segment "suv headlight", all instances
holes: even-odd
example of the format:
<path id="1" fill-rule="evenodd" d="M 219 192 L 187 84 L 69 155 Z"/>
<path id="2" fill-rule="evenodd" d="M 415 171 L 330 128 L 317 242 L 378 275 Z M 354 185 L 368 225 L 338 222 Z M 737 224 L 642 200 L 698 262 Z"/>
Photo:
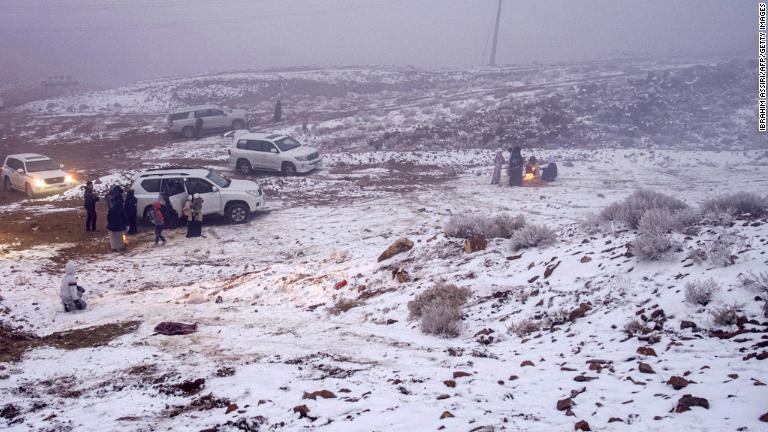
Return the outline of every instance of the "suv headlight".
<path id="1" fill-rule="evenodd" d="M 260 186 L 259 189 L 255 190 L 250 190 L 246 191 L 246 193 L 252 196 L 256 197 L 260 197 L 262 194 L 262 193 Z"/>
<path id="2" fill-rule="evenodd" d="M 32 181 L 34 186 L 38 188 L 42 188 L 46 186 L 46 184 L 44 180 L 40 178 L 34 178 Z"/>
<path id="3" fill-rule="evenodd" d="M 308 160 L 308 156 L 297 156 L 294 158 L 298 161 L 306 161 Z"/>
<path id="4" fill-rule="evenodd" d="M 66 175 L 65 178 L 65 182 L 68 183 L 74 183 L 75 181 L 74 177 L 71 175 Z"/>

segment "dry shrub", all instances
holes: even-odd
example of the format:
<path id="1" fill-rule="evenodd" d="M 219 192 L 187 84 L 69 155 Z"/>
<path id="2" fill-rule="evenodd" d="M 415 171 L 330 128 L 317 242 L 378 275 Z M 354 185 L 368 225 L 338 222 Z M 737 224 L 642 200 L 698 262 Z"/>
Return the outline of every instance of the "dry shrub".
<path id="1" fill-rule="evenodd" d="M 518 322 L 511 322 L 507 327 L 507 334 L 514 334 L 521 338 L 523 338 L 541 329 L 541 323 L 530 319 L 524 319 Z"/>
<path id="2" fill-rule="evenodd" d="M 734 256 L 735 248 L 741 246 L 743 242 L 741 238 L 734 234 L 723 231 L 717 235 L 718 236 L 707 243 L 704 250 L 707 260 L 714 265 L 725 267 L 734 264 L 735 260 Z"/>
<path id="3" fill-rule="evenodd" d="M 739 280 L 744 288 L 750 289 L 762 292 L 768 295 L 768 272 L 764 272 L 756 273 L 750 269 L 746 274 L 739 275 Z"/>
<path id="4" fill-rule="evenodd" d="M 540 246 L 544 247 L 554 244 L 557 239 L 555 232 L 548 227 L 543 225 L 535 225 L 528 225 L 514 232 L 510 239 L 510 246 L 515 251 L 522 249 Z"/>
<path id="5" fill-rule="evenodd" d="M 710 312 L 711 318 L 714 325 L 721 326 L 728 326 L 735 325 L 738 319 L 740 308 L 737 304 L 733 304 L 716 308 Z"/>
<path id="6" fill-rule="evenodd" d="M 715 280 L 710 278 L 710 279 L 692 281 L 687 283 L 685 287 L 685 301 L 692 304 L 705 306 L 711 302 L 715 293 L 720 290 L 720 286 Z"/>
<path id="7" fill-rule="evenodd" d="M 438 300 L 447 304 L 459 307 L 463 305 L 470 296 L 472 292 L 467 288 L 460 288 L 455 285 L 442 282 L 435 283 L 435 285 L 416 296 L 408 305 L 410 319 L 414 319 L 421 318 L 424 308 L 430 303 Z"/>
<path id="8" fill-rule="evenodd" d="M 463 313 L 461 306 L 454 305 L 449 301 L 445 299 L 436 299 L 424 306 L 421 312 L 421 329 L 423 333 L 437 336 L 450 337 L 457 337 L 461 331 L 461 324 Z"/>
<path id="9" fill-rule="evenodd" d="M 655 209 L 665 209 L 671 213 L 686 209 L 688 206 L 680 200 L 667 195 L 644 189 L 640 189 L 622 201 L 614 203 L 605 208 L 598 216 L 604 221 L 620 222 L 633 229 L 637 228 L 641 218 L 648 210 Z"/>
<path id="10" fill-rule="evenodd" d="M 672 231 L 682 233 L 693 233 L 692 229 L 700 220 L 699 214 L 690 209 L 684 209 L 673 212 L 666 208 L 658 208 L 648 210 L 643 214 L 638 223 L 638 230 L 642 233 L 668 233 Z"/>
<path id="11" fill-rule="evenodd" d="M 444 232 L 448 237 L 461 238 L 467 238 L 478 236 L 485 238 L 508 238 L 516 231 L 523 227 L 526 223 L 525 218 L 521 215 L 516 216 L 504 215 L 490 216 L 477 213 L 462 213 L 450 217 L 444 228 Z"/>
<path id="12" fill-rule="evenodd" d="M 651 330 L 639 321 L 635 319 L 632 319 L 624 325 L 623 332 L 631 337 L 634 336 L 647 333 Z"/>
<path id="13" fill-rule="evenodd" d="M 340 298 L 332 307 L 328 308 L 328 312 L 333 315 L 338 315 L 346 312 L 355 307 L 359 306 L 363 303 L 357 300 L 353 299 Z"/>
<path id="14" fill-rule="evenodd" d="M 755 217 L 760 217 L 768 213 L 768 197 L 759 195 L 751 192 L 739 192 L 731 194 L 725 195 L 705 201 L 701 206 L 703 214 L 716 214 L 727 213 L 734 216 L 747 215 Z"/>
<path id="15" fill-rule="evenodd" d="M 675 249 L 679 246 L 668 234 L 659 232 L 643 233 L 638 234 L 633 244 L 633 252 L 640 260 L 647 261 L 658 261 L 665 258 Z"/>

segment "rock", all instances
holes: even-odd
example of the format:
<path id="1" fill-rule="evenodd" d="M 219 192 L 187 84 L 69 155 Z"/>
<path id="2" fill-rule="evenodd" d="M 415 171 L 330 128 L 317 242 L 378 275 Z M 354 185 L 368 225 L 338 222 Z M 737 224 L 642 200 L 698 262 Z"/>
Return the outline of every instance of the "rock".
<path id="1" fill-rule="evenodd" d="M 581 431 L 591 431 L 590 425 L 586 421 L 582 420 L 581 420 L 574 425 L 574 430 Z"/>
<path id="2" fill-rule="evenodd" d="M 188 304 L 201 304 L 206 302 L 206 300 L 204 296 L 200 293 L 198 292 L 194 292 L 196 293 L 192 293 L 187 297 L 186 302 Z"/>
<path id="3" fill-rule="evenodd" d="M 580 259 L 581 264 L 582 263 L 587 263 L 591 261 L 592 259 L 592 258 L 586 255 Z"/>
<path id="4" fill-rule="evenodd" d="M 589 367 L 588 368 L 589 370 L 593 370 L 599 372 L 603 369 L 603 367 L 600 363 L 596 363 L 592 362 L 594 363 L 589 363 Z"/>
<path id="5" fill-rule="evenodd" d="M 526 360 L 522 362 L 520 366 L 522 367 L 531 366 L 535 366 L 533 362 L 529 360 Z"/>
<path id="6" fill-rule="evenodd" d="M 414 243 L 410 240 L 406 238 L 400 238 L 391 245 L 378 257 L 377 261 L 380 262 L 388 259 L 398 254 L 409 251 L 413 248 Z"/>
<path id="7" fill-rule="evenodd" d="M 642 355 L 649 356 L 657 356 L 657 355 L 654 349 L 650 347 L 640 347 L 637 349 L 637 353 Z"/>
<path id="8" fill-rule="evenodd" d="M 228 414 L 232 412 L 237 410 L 239 408 L 237 404 L 231 403 L 233 404 L 229 404 L 226 410 L 225 414 Z"/>
<path id="9" fill-rule="evenodd" d="M 446 394 L 440 394 L 442 395 L 438 395 L 436 399 L 438 400 L 442 400 L 450 398 L 450 395 Z"/>
<path id="10" fill-rule="evenodd" d="M 709 410 L 709 404 L 707 399 L 698 397 L 695 397 L 690 394 L 686 394 L 680 398 L 675 409 L 675 413 L 681 413 L 690 410 L 690 408 L 695 406 L 702 407 Z"/>
<path id="11" fill-rule="evenodd" d="M 442 382 L 448 387 L 453 388 L 457 387 L 456 386 L 456 382 L 453 380 L 446 380 Z"/>
<path id="12" fill-rule="evenodd" d="M 341 280 L 334 285 L 334 289 L 338 290 L 344 287 L 348 284 L 347 280 Z"/>
<path id="13" fill-rule="evenodd" d="M 581 375 L 579 375 L 573 378 L 573 380 L 577 382 L 588 382 L 599 378 L 597 377 L 592 377 Z"/>
<path id="14" fill-rule="evenodd" d="M 449 411 L 445 411 L 441 414 L 440 419 L 451 418 L 456 417 Z"/>
<path id="15" fill-rule="evenodd" d="M 398 268 L 392 270 L 392 275 L 394 280 L 395 279 L 400 283 L 404 283 L 410 280 L 408 273 L 403 269 L 398 267 Z"/>
<path id="16" fill-rule="evenodd" d="M 518 379 L 519 377 L 516 375 L 511 375 L 509 378 L 510 381 L 513 381 Z"/>
<path id="17" fill-rule="evenodd" d="M 453 379 L 462 377 L 471 376 L 472 374 L 467 372 L 461 371 L 454 371 L 453 374 Z"/>
<path id="18" fill-rule="evenodd" d="M 682 377 L 678 376 L 673 376 L 665 383 L 672 386 L 675 390 L 679 390 L 686 387 L 689 383 L 689 381 Z"/>
<path id="19" fill-rule="evenodd" d="M 768 412 L 765 413 L 758 419 L 762 422 L 768 422 Z"/>
<path id="20" fill-rule="evenodd" d="M 351 393 L 351 390 L 347 388 L 342 388 L 338 390 L 340 393 Z"/>
<path id="21" fill-rule="evenodd" d="M 569 313 L 569 318 L 567 318 L 571 321 L 575 321 L 574 320 L 585 316 L 587 311 L 591 310 L 591 306 L 587 303 L 581 303 L 579 307 L 573 310 Z"/>
<path id="22" fill-rule="evenodd" d="M 728 377 L 732 379 L 736 379 L 740 376 L 738 374 L 734 373 L 730 374 L 728 374 Z"/>
<path id="23" fill-rule="evenodd" d="M 315 400 L 319 397 L 326 399 L 332 398 L 336 398 L 336 395 L 334 393 L 327 390 L 320 390 L 315 392 L 307 393 L 309 392 L 304 392 L 303 397 L 303 399 L 310 399 Z"/>
<path id="24" fill-rule="evenodd" d="M 651 374 L 655 374 L 655 372 L 651 366 L 646 363 L 640 362 L 638 368 L 638 370 L 642 373 Z"/>
<path id="25" fill-rule="evenodd" d="M 617 422 L 624 422 L 623 419 L 622 419 L 618 417 L 611 417 L 608 421 L 608 423 Z"/>
<path id="26" fill-rule="evenodd" d="M 486 248 L 488 243 L 487 240 L 479 236 L 473 236 L 473 237 L 466 239 L 464 245 L 464 251 L 467 253 L 472 253 L 487 249 Z"/>
<path id="27" fill-rule="evenodd" d="M 552 264 L 547 266 L 544 273 L 544 279 L 545 279 L 549 278 L 556 268 L 560 265 L 561 261 L 556 262 L 558 263 Z"/>
<path id="28" fill-rule="evenodd" d="M 308 413 L 310 412 L 309 408 L 305 405 L 300 405 L 295 407 L 294 406 L 293 411 L 294 413 L 298 413 L 300 418 L 309 418 Z"/>
<path id="29" fill-rule="evenodd" d="M 572 408 L 574 404 L 571 398 L 565 398 L 567 399 L 562 399 L 557 401 L 556 407 L 558 411 L 563 411 Z"/>
<path id="30" fill-rule="evenodd" d="M 192 333 L 197 331 L 197 324 L 187 324 L 176 322 L 160 322 L 154 329 L 155 334 L 160 334 L 169 336 L 172 335 L 184 335 Z"/>
<path id="31" fill-rule="evenodd" d="M 683 330 L 689 328 L 694 330 L 697 329 L 697 325 L 694 322 L 690 321 L 682 320 L 680 324 L 680 329 Z"/>
<path id="32" fill-rule="evenodd" d="M 216 300 L 215 298 L 215 303 L 218 304 L 219 304 L 223 303 L 223 299 L 222 296 L 217 296 Z"/>

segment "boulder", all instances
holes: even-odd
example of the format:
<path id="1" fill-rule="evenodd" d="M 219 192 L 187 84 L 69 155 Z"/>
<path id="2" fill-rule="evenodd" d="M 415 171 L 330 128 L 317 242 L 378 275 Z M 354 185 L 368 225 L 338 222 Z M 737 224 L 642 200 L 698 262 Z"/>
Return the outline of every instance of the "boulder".
<path id="1" fill-rule="evenodd" d="M 160 334 L 169 336 L 172 335 L 184 335 L 192 333 L 197 331 L 197 324 L 188 324 L 176 322 L 160 322 L 154 329 L 155 334 Z"/>
<path id="2" fill-rule="evenodd" d="M 682 377 L 678 376 L 673 376 L 665 383 L 672 386 L 675 390 L 679 390 L 686 387 L 689 383 L 689 381 Z"/>
<path id="3" fill-rule="evenodd" d="M 391 245 L 378 257 L 377 261 L 380 262 L 388 259 L 398 254 L 409 251 L 413 248 L 414 244 L 412 241 L 406 238 L 400 238 Z"/>
<path id="4" fill-rule="evenodd" d="M 680 398 L 676 406 L 675 411 L 677 413 L 681 413 L 690 410 L 690 407 L 698 406 L 709 410 L 709 404 L 707 399 L 698 397 L 695 397 L 690 394 L 686 394 Z"/>
<path id="5" fill-rule="evenodd" d="M 657 355 L 654 349 L 650 347 L 640 347 L 637 349 L 637 353 L 642 355 L 649 356 L 657 356 Z"/>
<path id="6" fill-rule="evenodd" d="M 573 400 L 570 398 L 565 398 L 567 399 L 558 400 L 556 406 L 556 407 L 558 411 L 564 411 L 573 407 Z"/>
<path id="7" fill-rule="evenodd" d="M 576 308 L 569 313 L 569 318 L 568 316 L 569 321 L 574 321 L 574 320 L 585 316 L 587 312 L 591 309 L 591 306 L 587 303 L 581 303 L 579 307 Z"/>
<path id="8" fill-rule="evenodd" d="M 445 411 L 441 414 L 440 419 L 451 418 L 456 417 L 449 411 Z"/>
<path id="9" fill-rule="evenodd" d="M 655 372 L 651 366 L 646 363 L 640 362 L 638 368 L 638 370 L 642 373 L 651 374 L 655 374 Z"/>
<path id="10" fill-rule="evenodd" d="M 336 398 L 336 396 L 333 392 L 326 390 L 318 390 L 320 391 L 315 391 L 310 393 L 308 392 L 304 392 L 303 397 L 303 399 L 310 399 L 315 400 L 319 397 L 326 399 L 332 398 Z"/>
<path id="11" fill-rule="evenodd" d="M 581 420 L 574 425 L 574 430 L 579 431 L 591 431 L 591 429 L 589 423 L 583 420 Z"/>

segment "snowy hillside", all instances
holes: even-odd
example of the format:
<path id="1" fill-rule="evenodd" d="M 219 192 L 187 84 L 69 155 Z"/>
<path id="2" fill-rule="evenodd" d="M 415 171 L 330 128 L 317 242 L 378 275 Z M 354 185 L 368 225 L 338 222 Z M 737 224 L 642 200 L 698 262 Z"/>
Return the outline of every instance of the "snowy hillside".
<path id="1" fill-rule="evenodd" d="M 205 225 L 206 238 L 185 239 L 182 231 L 173 232 L 166 247 L 151 247 L 148 229 L 131 241 L 130 252 L 118 254 L 73 250 L 69 243 L 29 249 L 7 248 L 0 259 L 0 277 L 14 285 L 0 294 L 1 337 L 10 344 L 0 360 L 0 423 L 9 430 L 97 430 L 124 431 L 176 430 L 241 431 L 281 430 L 374 431 L 435 430 L 466 431 L 523 430 L 678 431 L 765 430 L 768 394 L 766 290 L 758 275 L 768 275 L 768 221 L 766 213 L 746 215 L 724 208 L 699 218 L 699 204 L 723 194 L 768 191 L 768 161 L 762 152 L 701 152 L 613 150 L 534 150 L 542 158 L 558 155 L 561 176 L 552 184 L 537 183 L 514 189 L 489 185 L 490 151 L 477 149 L 449 152 L 335 154 L 324 171 L 309 177 L 263 179 L 270 199 L 281 198 L 282 207 L 255 217 L 248 225 Z M 637 230 L 619 222 L 581 223 L 641 188 L 671 194 L 689 204 L 684 225 L 657 234 L 672 244 L 658 261 L 641 259 Z M 527 224 L 549 226 L 556 236 L 551 243 L 515 250 L 513 239 L 487 237 L 487 248 L 467 253 L 464 239 L 446 236 L 447 224 L 466 211 L 476 216 L 523 215 Z M 470 290 L 455 338 L 422 333 L 423 320 L 409 318 L 410 303 L 439 282 Z M 90 308 L 78 314 L 63 314 L 56 296 L 64 259 L 75 259 Z M 198 324 L 196 333 L 174 336 L 155 335 L 155 326 L 164 320 Z M 688 286 L 708 283 L 716 287 L 706 305 L 686 300 Z M 380 261 L 380 254 L 402 237 L 411 240 L 412 248 Z"/>

